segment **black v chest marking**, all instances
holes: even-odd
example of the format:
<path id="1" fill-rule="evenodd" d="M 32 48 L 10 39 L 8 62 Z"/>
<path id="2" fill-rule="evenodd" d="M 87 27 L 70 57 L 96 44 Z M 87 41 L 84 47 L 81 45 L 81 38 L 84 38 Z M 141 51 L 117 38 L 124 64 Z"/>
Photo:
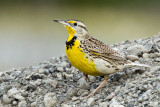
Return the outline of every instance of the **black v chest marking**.
<path id="1" fill-rule="evenodd" d="M 67 42 L 66 40 L 66 44 L 67 50 L 72 48 L 72 46 L 74 46 L 75 41 L 77 38 L 75 35 L 71 40 Z"/>

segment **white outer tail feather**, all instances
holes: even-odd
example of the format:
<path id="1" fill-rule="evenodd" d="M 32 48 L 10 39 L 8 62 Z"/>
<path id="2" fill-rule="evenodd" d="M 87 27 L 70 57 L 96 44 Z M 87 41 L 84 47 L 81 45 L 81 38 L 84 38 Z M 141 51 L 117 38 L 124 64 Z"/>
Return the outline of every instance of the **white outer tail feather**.
<path id="1" fill-rule="evenodd" d="M 125 67 L 123 68 L 128 68 L 136 66 L 137 67 L 144 67 L 149 68 L 151 66 L 143 64 L 132 63 L 128 63 L 130 64 L 125 64 Z"/>

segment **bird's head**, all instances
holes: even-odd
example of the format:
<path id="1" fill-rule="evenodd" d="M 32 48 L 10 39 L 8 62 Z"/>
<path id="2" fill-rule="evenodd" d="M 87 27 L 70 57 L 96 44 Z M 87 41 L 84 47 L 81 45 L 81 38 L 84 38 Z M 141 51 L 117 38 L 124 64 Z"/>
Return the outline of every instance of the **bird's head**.
<path id="1" fill-rule="evenodd" d="M 75 20 L 53 20 L 56 22 L 63 24 L 66 28 L 70 36 L 71 35 L 84 35 L 88 33 L 88 31 L 86 27 L 81 21 Z"/>

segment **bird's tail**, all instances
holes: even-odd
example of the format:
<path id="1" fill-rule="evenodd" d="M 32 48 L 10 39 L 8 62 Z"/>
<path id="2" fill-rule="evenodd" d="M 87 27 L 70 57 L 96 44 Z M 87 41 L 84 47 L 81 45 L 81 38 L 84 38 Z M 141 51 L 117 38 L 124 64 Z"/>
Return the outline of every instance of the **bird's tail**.
<path id="1" fill-rule="evenodd" d="M 126 66 L 124 68 L 137 67 L 141 67 L 150 68 L 150 66 L 149 65 L 141 64 L 133 63 L 129 63 L 124 65 Z"/>

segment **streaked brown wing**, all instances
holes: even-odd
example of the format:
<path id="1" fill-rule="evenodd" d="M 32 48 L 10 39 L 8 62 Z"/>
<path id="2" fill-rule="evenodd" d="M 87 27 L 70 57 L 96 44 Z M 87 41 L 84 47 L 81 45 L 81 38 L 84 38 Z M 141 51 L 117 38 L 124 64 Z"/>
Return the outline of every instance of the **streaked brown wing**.
<path id="1" fill-rule="evenodd" d="M 93 54 L 101 57 L 108 58 L 110 60 L 123 62 L 126 61 L 118 52 L 112 49 L 108 46 L 106 45 L 102 42 L 96 39 L 91 36 L 87 35 L 85 40 L 86 48 L 87 50 Z"/>

